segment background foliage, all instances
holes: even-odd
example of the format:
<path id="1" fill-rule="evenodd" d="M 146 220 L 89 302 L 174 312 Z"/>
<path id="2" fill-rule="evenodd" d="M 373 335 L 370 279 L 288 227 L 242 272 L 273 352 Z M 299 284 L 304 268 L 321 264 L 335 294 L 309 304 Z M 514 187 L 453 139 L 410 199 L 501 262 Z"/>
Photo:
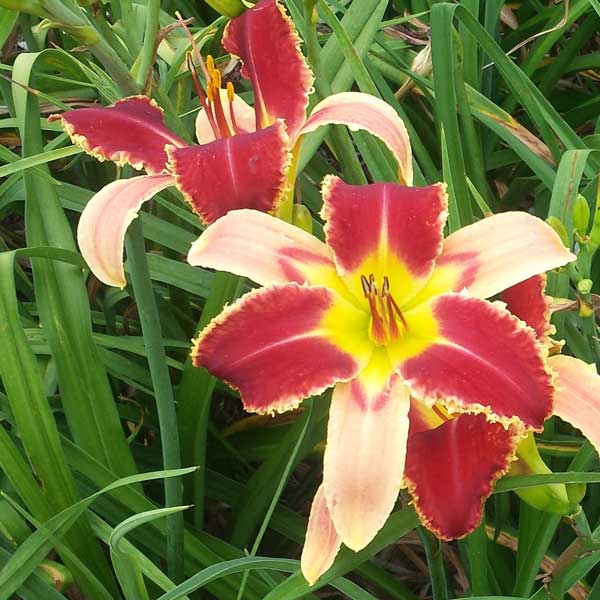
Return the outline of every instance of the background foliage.
<path id="1" fill-rule="evenodd" d="M 189 19 L 199 45 L 228 71 L 219 40 L 227 20 L 201 0 L 76 2 L 72 0 L 0 1 L 1 76 L 0 177 L 0 599 L 121 598 L 128 600 L 194 598 L 289 600 L 315 597 L 409 600 L 419 597 L 497 596 L 599 598 L 600 512 L 598 457 L 578 432 L 551 421 L 537 443 L 556 475 L 505 478 L 488 504 L 486 522 L 466 540 L 442 545 L 421 528 L 405 496 L 374 542 L 358 554 L 343 550 L 330 572 L 310 591 L 299 572 L 298 558 L 310 502 L 320 479 L 328 396 L 309 401 L 295 414 L 271 418 L 245 415 L 233 393 L 187 360 L 190 337 L 224 305 L 247 289 L 247 281 L 190 267 L 183 258 L 201 226 L 174 191 L 162 192 L 136 224 L 128 240 L 127 288 L 110 290 L 88 276 L 72 236 L 79 212 L 94 192 L 116 177 L 115 167 L 82 155 L 48 114 L 147 91 L 164 107 L 168 125 L 190 142 L 197 103 L 188 73 L 180 68 L 188 45 L 182 30 L 173 27 L 176 10 Z M 552 221 L 570 244 L 581 248 L 577 271 L 552 275 L 550 293 L 575 300 L 572 309 L 555 320 L 568 352 L 591 363 L 600 359 L 595 317 L 600 267 L 593 251 L 600 238 L 600 218 L 595 218 L 600 144 L 599 43 L 600 1 L 542 2 L 388 0 L 287 0 L 286 5 L 300 32 L 317 78 L 312 104 L 332 92 L 356 89 L 385 98 L 407 122 L 416 159 L 416 185 L 447 180 L 451 199 L 450 229 L 470 223 L 489 210 L 526 209 Z M 320 236 L 318 183 L 326 173 L 337 172 L 350 182 L 395 180 L 393 161 L 380 144 L 365 134 L 334 127 L 313 133 L 303 144 L 298 195 L 313 214 L 315 232 Z M 570 520 L 532 509 L 509 491 L 519 486 L 553 482 L 589 482 L 583 513 Z M 41 6 L 54 17 L 48 20 L 30 13 Z M 226 75 L 243 91 L 236 69 Z M 592 211 L 591 225 L 584 224 L 585 205 Z"/>

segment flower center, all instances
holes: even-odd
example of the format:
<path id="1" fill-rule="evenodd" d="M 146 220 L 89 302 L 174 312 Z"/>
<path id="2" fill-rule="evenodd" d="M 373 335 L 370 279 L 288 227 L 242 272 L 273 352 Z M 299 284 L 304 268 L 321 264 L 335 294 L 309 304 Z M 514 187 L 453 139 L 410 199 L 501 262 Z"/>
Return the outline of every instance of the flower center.
<path id="1" fill-rule="evenodd" d="M 204 93 L 191 52 L 188 52 L 186 59 L 198 96 L 216 138 L 224 138 L 233 136 L 240 131 L 236 121 L 233 107 L 234 93 L 233 83 L 228 82 L 226 86 L 228 106 L 227 110 L 231 122 L 227 120 L 220 91 L 222 82 L 221 73 L 215 66 L 211 55 L 207 56 L 206 65 L 203 60 L 200 64 L 206 80 L 206 94 Z M 199 51 L 197 55 L 202 60 Z"/>
<path id="2" fill-rule="evenodd" d="M 389 286 L 389 279 L 385 275 L 380 292 L 378 289 L 373 274 L 369 274 L 369 278 L 361 274 L 361 281 L 364 293 L 369 303 L 371 314 L 369 329 L 369 338 L 378 346 L 382 346 L 387 344 L 391 341 L 399 338 L 408 328 L 407 323 L 399 307 L 390 293 Z"/>
<path id="3" fill-rule="evenodd" d="M 213 57 L 208 55 L 205 63 L 192 35 L 179 13 L 178 18 L 190 42 L 192 49 L 186 53 L 186 62 L 202 107 L 205 112 L 216 139 L 230 137 L 240 132 L 234 113 L 233 104 L 235 95 L 232 82 L 226 84 L 228 107 L 224 107 L 220 92 L 222 83 L 221 72 L 215 66 Z M 194 56 L 205 79 L 205 93 L 194 61 Z M 230 117 L 228 122 L 225 114 L 226 109 Z"/>

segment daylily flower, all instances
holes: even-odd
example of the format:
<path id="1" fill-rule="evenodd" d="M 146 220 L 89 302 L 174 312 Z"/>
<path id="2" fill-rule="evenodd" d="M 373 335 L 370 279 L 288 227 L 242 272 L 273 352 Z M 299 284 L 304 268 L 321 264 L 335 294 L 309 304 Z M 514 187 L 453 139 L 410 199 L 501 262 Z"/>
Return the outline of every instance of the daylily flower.
<path id="1" fill-rule="evenodd" d="M 531 434 L 523 438 L 523 428 L 513 424 L 506 428 L 496 422 L 490 422 L 481 414 L 448 414 L 439 403 L 431 407 L 412 399 L 411 403 L 404 482 L 413 499 L 413 503 L 422 523 L 443 540 L 457 539 L 471 533 L 481 521 L 485 500 L 491 495 L 495 481 L 510 470 L 510 474 L 528 474 L 528 466 L 523 458 L 538 460 L 544 472 L 551 472 L 541 461 Z M 594 366 L 572 357 L 555 354 L 548 359 L 556 389 L 551 413 L 580 429 L 600 452 L 600 379 Z M 546 275 L 536 275 L 503 291 L 500 297 L 509 311 L 530 326 L 537 338 L 542 352 L 557 353 L 562 345 L 549 337 L 556 331 L 550 322 L 550 300 L 545 294 Z M 305 576 L 311 585 L 332 565 L 342 542 L 331 517 L 322 483 L 313 499 L 301 564 Z M 530 501 L 532 491 L 544 492 L 537 497 L 535 507 L 563 513 L 574 508 L 584 492 L 580 488 L 571 490 L 562 485 L 553 485 L 546 489 L 526 488 L 525 501 Z"/>
<path id="2" fill-rule="evenodd" d="M 580 430 L 600 453 L 600 379 L 595 366 L 574 357 L 560 354 L 563 342 L 557 342 L 550 337 L 556 330 L 550 322 L 551 306 L 550 298 L 545 295 L 546 276 L 538 275 L 505 291 L 502 297 L 510 311 L 531 326 L 536 332 L 538 338 L 549 354 L 548 362 L 554 377 L 555 393 L 552 413 Z"/>
<path id="3" fill-rule="evenodd" d="M 477 423 L 490 422 L 489 430 L 500 435 L 504 428 L 540 430 L 552 407 L 553 385 L 539 344 L 530 328 L 500 305 L 483 300 L 533 275 L 574 260 L 551 227 L 527 213 L 513 212 L 492 216 L 442 239 L 446 213 L 446 195 L 443 183 L 418 189 L 389 183 L 353 187 L 330 175 L 323 184 L 326 245 L 300 229 L 268 215 L 250 210 L 234 210 L 211 225 L 192 247 L 187 259 L 191 264 L 241 274 L 265 287 L 249 292 L 214 319 L 193 343 L 192 360 L 240 391 L 246 410 L 268 414 L 295 408 L 305 398 L 333 387 L 324 464 L 324 488 L 319 498 L 330 514 L 337 537 L 352 550 L 362 549 L 383 525 L 395 503 L 404 472 L 411 400 L 443 416 L 462 412 L 479 414 Z M 459 436 L 473 436 L 474 450 L 490 443 L 488 432 L 479 437 L 479 426 L 452 419 L 439 449 L 426 449 L 438 455 Z M 450 472 L 444 477 L 457 485 Z M 445 498 L 447 489 L 437 488 Z"/>
<path id="4" fill-rule="evenodd" d="M 206 93 L 202 89 L 192 61 L 188 62 L 202 106 L 196 121 L 196 135 L 199 145 L 189 145 L 164 125 L 162 111 L 154 101 L 142 96 L 128 97 L 107 108 L 84 108 L 52 116 L 49 120 L 60 119 L 73 142 L 100 160 L 108 160 L 146 170 L 148 175 L 112 182 L 94 196 L 83 211 L 78 228 L 78 240 L 83 255 L 94 274 L 105 283 L 119 287 L 125 286 L 122 258 L 125 232 L 144 202 L 167 187 L 176 186 L 204 222 L 209 223 L 233 209 L 245 207 L 274 213 L 293 184 L 298 147 L 301 137 L 323 125 L 334 123 L 368 131 L 386 143 L 398 161 L 400 180 L 412 184 L 412 165 L 405 126 L 392 107 L 376 97 L 356 92 L 342 93 L 326 98 L 316 106 L 308 118 L 305 113 L 313 81 L 312 73 L 299 49 L 300 40 L 292 22 L 277 0 L 263 0 L 228 24 L 223 35 L 223 48 L 243 61 L 242 75 L 252 81 L 256 108 L 251 107 L 236 94 L 230 81 L 223 90 L 220 72 L 209 55 L 205 65 L 198 51 L 196 55 L 206 81 Z"/>

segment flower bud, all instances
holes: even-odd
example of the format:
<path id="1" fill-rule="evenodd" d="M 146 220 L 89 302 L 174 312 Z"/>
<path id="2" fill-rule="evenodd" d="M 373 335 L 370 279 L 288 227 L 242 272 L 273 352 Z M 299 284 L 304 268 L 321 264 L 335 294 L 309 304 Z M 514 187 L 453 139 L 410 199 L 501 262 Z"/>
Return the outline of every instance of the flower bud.
<path id="1" fill-rule="evenodd" d="M 0 8 L 5 8 L 10 10 L 28 13 L 40 17 L 46 17 L 47 15 L 40 0 L 0 0 Z"/>
<path id="2" fill-rule="evenodd" d="M 590 210 L 588 202 L 582 195 L 578 195 L 573 206 L 573 226 L 580 236 L 585 236 L 589 225 L 590 215 Z"/>
<path id="3" fill-rule="evenodd" d="M 583 279 L 578 282 L 577 287 L 578 292 L 585 295 L 590 293 L 592 289 L 593 285 L 593 281 L 590 279 Z"/>
<path id="4" fill-rule="evenodd" d="M 536 509 L 556 514 L 565 515 L 573 514 L 578 509 L 577 496 L 574 490 L 573 501 L 568 493 L 567 487 L 563 484 L 546 484 L 544 485 L 521 488 L 514 491 L 522 500 Z M 517 448 L 517 454 L 518 460 L 512 463 L 509 474 L 514 476 L 519 475 L 550 474 L 552 472 L 541 458 L 532 433 L 528 433 Z"/>
<path id="5" fill-rule="evenodd" d="M 243 13 L 248 8 L 239 0 L 206 0 L 206 3 L 212 7 L 215 11 L 224 16 L 230 18 L 236 17 Z"/>
<path id="6" fill-rule="evenodd" d="M 294 204 L 293 209 L 292 220 L 292 224 L 308 232 L 308 233 L 312 233 L 312 216 L 309 210 L 305 205 L 299 204 Z"/>
<path id="7" fill-rule="evenodd" d="M 561 240 L 566 247 L 570 247 L 569 238 L 567 231 L 562 221 L 556 217 L 551 216 L 546 219 L 547 224 L 558 234 Z"/>

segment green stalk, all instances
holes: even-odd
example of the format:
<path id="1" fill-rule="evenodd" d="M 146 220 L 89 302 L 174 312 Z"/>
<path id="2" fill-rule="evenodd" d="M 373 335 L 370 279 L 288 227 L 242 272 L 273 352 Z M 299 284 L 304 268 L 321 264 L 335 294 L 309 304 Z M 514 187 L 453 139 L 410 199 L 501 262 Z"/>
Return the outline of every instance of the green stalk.
<path id="1" fill-rule="evenodd" d="M 140 61 L 137 76 L 137 83 L 143 90 L 150 89 L 146 84 L 150 77 L 155 55 L 157 35 L 159 30 L 160 0 L 148 0 L 146 7 L 146 19 L 145 32 L 143 44 L 140 54 Z"/>
<path id="2" fill-rule="evenodd" d="M 430 532 L 421 526 L 416 529 L 421 539 L 426 555 L 432 589 L 433 600 L 448 600 L 449 596 L 447 583 L 447 579 L 444 566 L 441 542 Z"/>
<path id="3" fill-rule="evenodd" d="M 485 516 L 480 525 L 467 539 L 470 571 L 471 593 L 472 596 L 488 596 L 491 592 L 489 585 L 487 548 L 488 541 L 485 526 Z"/>
<path id="4" fill-rule="evenodd" d="M 194 526 L 200 531 L 203 527 L 204 514 L 206 441 L 210 404 L 216 380 L 207 370 L 193 366 L 188 356 L 179 387 L 177 397 L 179 428 L 181 435 L 181 451 L 183 463 L 187 465 L 195 464 L 201 466 L 192 476 L 192 489 L 186 489 L 186 499 L 194 503 Z M 221 310 L 226 303 L 231 301 L 238 295 L 241 281 L 239 277 L 228 273 L 223 272 L 215 274 L 211 290 L 206 301 L 196 331 L 201 331 Z"/>
<path id="5" fill-rule="evenodd" d="M 305 412 L 300 419 L 304 419 L 304 424 L 302 429 L 283 472 L 266 514 L 263 520 L 251 550 L 250 556 L 256 556 L 257 553 L 270 521 L 296 462 L 296 458 L 299 452 L 312 420 L 312 414 L 313 400 L 310 399 L 305 402 Z M 237 600 L 241 600 L 244 592 L 249 573 L 249 571 L 245 571 L 237 598 Z"/>
<path id="6" fill-rule="evenodd" d="M 558 515 L 547 514 L 545 512 L 529 545 L 528 552 L 524 555 L 523 559 L 518 565 L 516 581 L 513 590 L 512 595 L 516 597 L 529 597 L 532 592 L 542 559 L 546 553 L 562 517 Z"/>
<path id="7" fill-rule="evenodd" d="M 349 183 L 358 184 L 366 184 L 367 180 L 353 146 L 350 135 L 343 126 L 331 126 L 330 131 L 330 136 L 333 148 L 340 163 L 345 180 Z M 316 22 L 313 17 L 317 0 L 305 0 L 304 7 L 304 14 L 308 60 L 315 74 L 315 87 L 317 95 L 321 98 L 326 98 L 333 93 L 330 85 L 326 78 L 321 75 L 322 71 L 320 55 L 321 49 L 317 35 Z"/>
<path id="8" fill-rule="evenodd" d="M 58 0 L 45 0 L 45 8 L 57 22 L 89 48 L 92 53 L 104 67 L 113 79 L 123 94 L 128 95 L 137 94 L 139 90 L 127 67 L 121 60 L 114 50 L 102 36 L 83 16 L 84 12 L 75 13 L 68 9 Z"/>
<path id="9" fill-rule="evenodd" d="M 145 251 L 143 231 L 141 221 L 137 218 L 130 227 L 126 247 L 134 293 L 142 329 L 155 396 L 161 437 L 163 464 L 165 470 L 178 469 L 181 465 L 178 428 L 174 400 L 160 323 L 160 317 L 156 303 Z M 184 526 L 182 513 L 175 513 L 168 516 L 166 536 L 168 569 L 169 577 L 176 582 L 183 580 L 183 558 L 184 554 L 183 537 Z M 180 478 L 170 478 L 165 481 L 165 504 L 168 508 L 182 505 L 182 487 Z"/>

